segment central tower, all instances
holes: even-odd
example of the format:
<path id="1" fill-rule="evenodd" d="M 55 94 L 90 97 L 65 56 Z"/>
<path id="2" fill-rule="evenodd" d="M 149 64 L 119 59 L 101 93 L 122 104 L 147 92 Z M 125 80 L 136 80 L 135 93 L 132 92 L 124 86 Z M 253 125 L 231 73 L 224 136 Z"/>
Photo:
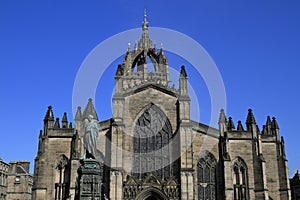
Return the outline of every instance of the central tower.
<path id="1" fill-rule="evenodd" d="M 190 100 L 187 94 L 187 75 L 184 67 L 181 68 L 179 84 L 179 90 L 169 86 L 169 71 L 168 60 L 162 48 L 158 49 L 149 37 L 147 17 L 145 11 L 142 27 L 142 35 L 137 44 L 134 44 L 133 51 L 129 45 L 122 64 L 118 65 L 115 77 L 115 92 L 113 98 L 113 116 L 114 122 L 111 129 L 111 155 L 110 162 L 112 170 L 110 176 L 110 197 L 113 199 L 146 199 L 150 198 L 167 199 L 179 199 L 181 189 L 180 186 L 180 170 L 181 166 L 179 157 L 181 150 L 180 145 L 181 137 L 187 138 L 185 134 L 180 135 L 180 124 L 189 123 L 190 104 Z M 124 188 L 120 187 L 120 183 L 124 183 Z M 187 163 L 184 161 L 185 169 Z"/>

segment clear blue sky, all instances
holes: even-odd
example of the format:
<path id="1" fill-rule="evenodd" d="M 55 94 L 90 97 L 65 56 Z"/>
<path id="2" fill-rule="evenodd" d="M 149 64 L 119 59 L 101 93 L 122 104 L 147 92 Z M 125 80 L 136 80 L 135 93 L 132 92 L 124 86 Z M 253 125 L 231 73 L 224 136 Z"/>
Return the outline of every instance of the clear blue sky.
<path id="1" fill-rule="evenodd" d="M 299 85 L 300 61 L 300 2 L 296 0 L 281 1 L 277 0 L 264 0 L 242 1 L 238 0 L 222 1 L 211 0 L 207 1 L 161 1 L 155 0 L 149 1 L 135 0 L 103 1 L 67 1 L 1 0 L 0 5 L 0 90 L 1 94 L 0 103 L 0 119 L 1 125 L 0 156 L 6 161 L 25 159 L 33 162 L 37 152 L 38 137 L 39 131 L 43 126 L 43 120 L 48 104 L 53 106 L 55 117 L 62 117 L 63 112 L 67 111 L 70 122 L 72 120 L 72 96 L 73 86 L 77 71 L 84 59 L 94 47 L 107 38 L 125 30 L 141 27 L 144 6 L 147 7 L 149 26 L 168 28 L 182 32 L 194 39 L 203 46 L 210 55 L 218 67 L 225 85 L 227 98 L 227 116 L 232 116 L 235 123 L 239 120 L 245 121 L 248 108 L 252 108 L 257 122 L 260 128 L 265 124 L 267 115 L 276 116 L 280 127 L 281 135 L 285 137 L 287 156 L 289 160 L 290 174 L 300 167 L 299 143 L 300 139 L 299 127 L 300 103 Z M 106 119 L 111 116 L 110 105 L 111 92 L 116 65 L 109 68 L 98 86 L 96 107 L 100 119 Z M 199 83 L 198 96 L 201 100 L 202 118 L 201 122 L 206 123 L 207 119 L 205 111 L 210 105 L 207 89 Z M 179 66 L 183 63 L 187 65 L 187 72 L 189 75 L 189 65 L 183 61 L 176 63 L 170 60 L 171 64 Z M 191 82 L 197 85 L 197 81 L 191 78 Z M 107 98 L 100 101 L 100 97 Z"/>

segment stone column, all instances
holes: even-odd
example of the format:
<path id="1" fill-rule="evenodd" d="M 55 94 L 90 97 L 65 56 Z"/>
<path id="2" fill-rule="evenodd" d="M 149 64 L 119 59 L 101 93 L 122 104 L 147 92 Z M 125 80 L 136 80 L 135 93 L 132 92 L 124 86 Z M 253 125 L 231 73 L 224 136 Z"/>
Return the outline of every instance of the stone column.
<path id="1" fill-rule="evenodd" d="M 110 176 L 110 200 L 122 200 L 123 194 L 123 180 L 122 173 L 119 171 L 111 171 Z"/>

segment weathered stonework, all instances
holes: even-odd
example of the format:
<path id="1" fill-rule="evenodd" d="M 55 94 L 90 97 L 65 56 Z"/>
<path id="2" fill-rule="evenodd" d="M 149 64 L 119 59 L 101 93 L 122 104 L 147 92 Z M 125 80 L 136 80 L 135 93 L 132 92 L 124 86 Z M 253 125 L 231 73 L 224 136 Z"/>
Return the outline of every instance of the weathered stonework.
<path id="1" fill-rule="evenodd" d="M 239 121 L 236 128 L 231 117 L 227 118 L 224 110 L 221 110 L 218 129 L 190 120 L 190 99 L 188 93 L 188 77 L 184 65 L 181 69 L 178 89 L 169 86 L 169 70 L 168 61 L 163 49 L 158 50 L 149 37 L 146 15 L 143 24 L 143 32 L 141 38 L 132 50 L 129 46 L 122 64 L 118 66 L 115 78 L 115 92 L 112 99 L 113 107 L 112 119 L 99 122 L 99 130 L 97 145 L 104 158 L 103 178 L 101 195 L 113 200 L 130 199 L 142 200 L 157 199 L 191 200 L 204 199 L 261 199 L 286 200 L 291 199 L 291 195 L 284 141 L 279 132 L 279 127 L 275 118 L 267 117 L 267 121 L 260 132 L 251 109 L 248 110 L 245 126 Z M 82 171 L 77 175 L 78 168 L 84 170 L 79 160 L 83 153 L 83 138 L 88 114 L 98 119 L 97 113 L 90 98 L 83 112 L 78 108 L 74 121 L 75 127 L 69 126 L 65 113 L 62 122 L 62 128 L 59 120 L 54 121 L 54 115 L 50 106 L 44 120 L 44 130 L 41 131 L 37 156 L 35 160 L 33 199 L 59 199 L 74 198 L 76 194 L 80 196 L 80 189 L 76 188 L 76 179 L 84 176 Z M 154 71 L 150 71 L 148 65 L 150 61 L 154 67 Z"/>

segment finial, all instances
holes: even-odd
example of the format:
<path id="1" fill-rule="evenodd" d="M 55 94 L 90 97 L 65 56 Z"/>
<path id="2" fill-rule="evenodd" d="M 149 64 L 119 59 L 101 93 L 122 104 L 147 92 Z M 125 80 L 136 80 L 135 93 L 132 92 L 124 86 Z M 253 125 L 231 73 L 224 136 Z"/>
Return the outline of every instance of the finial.
<path id="1" fill-rule="evenodd" d="M 128 43 L 128 47 L 127 52 L 130 52 L 130 47 L 131 43 L 129 41 Z"/>
<path id="2" fill-rule="evenodd" d="M 147 20 L 146 17 L 147 19 L 146 8 L 147 7 L 144 7 L 144 22 L 148 21 Z"/>
<path id="3" fill-rule="evenodd" d="M 134 47 L 134 52 L 138 51 L 137 50 L 137 46 L 136 41 Z"/>
<path id="4" fill-rule="evenodd" d="M 144 17 L 143 26 L 143 30 L 148 29 L 148 24 L 147 19 L 146 8 L 144 8 Z"/>

